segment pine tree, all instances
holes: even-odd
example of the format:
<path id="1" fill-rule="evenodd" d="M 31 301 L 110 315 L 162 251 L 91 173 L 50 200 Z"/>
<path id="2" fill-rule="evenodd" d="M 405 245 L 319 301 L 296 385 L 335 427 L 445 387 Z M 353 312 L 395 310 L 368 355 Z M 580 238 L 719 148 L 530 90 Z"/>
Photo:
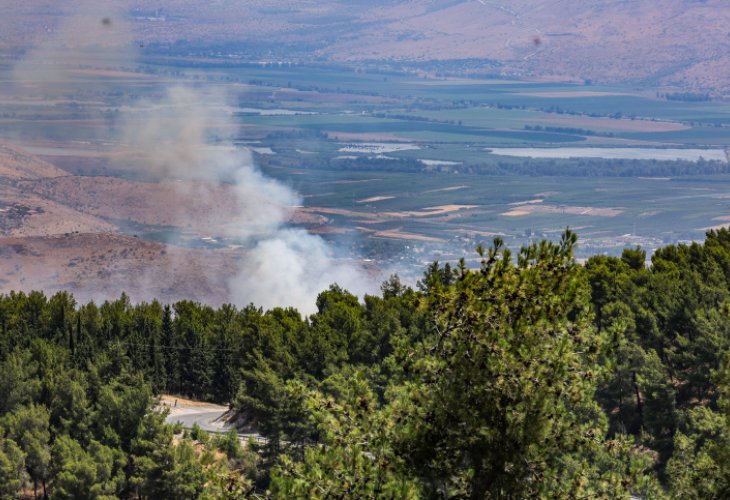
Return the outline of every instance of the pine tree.
<path id="1" fill-rule="evenodd" d="M 170 306 L 166 305 L 163 312 L 162 327 L 162 346 L 165 358 L 166 390 L 169 392 L 179 393 L 181 390 L 180 357 L 179 346 L 177 342 L 173 325 L 172 312 Z"/>
<path id="2" fill-rule="evenodd" d="M 590 323 L 588 293 L 573 257 L 575 235 L 567 231 L 559 244 L 544 242 L 521 249 L 516 266 L 499 238 L 488 252 L 478 249 L 483 260 L 479 271 L 470 271 L 461 263 L 454 283 L 429 288 L 427 308 L 432 312 L 432 335 L 413 351 L 404 353 L 404 369 L 413 376 L 398 392 L 392 406 L 398 430 L 394 437 L 401 455 L 410 462 L 411 470 L 433 488 L 429 494 L 476 498 L 626 494 L 628 484 L 606 482 L 589 464 L 588 456 L 604 454 L 605 428 L 594 416 L 601 414 L 593 401 L 599 343 Z M 613 475 L 624 465 L 613 463 Z"/>

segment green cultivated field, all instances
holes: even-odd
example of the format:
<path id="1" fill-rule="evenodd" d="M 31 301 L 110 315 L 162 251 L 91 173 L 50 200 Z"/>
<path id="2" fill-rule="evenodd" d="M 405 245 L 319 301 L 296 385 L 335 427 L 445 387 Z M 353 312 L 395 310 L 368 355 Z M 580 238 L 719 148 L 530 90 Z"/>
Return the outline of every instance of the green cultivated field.
<path id="1" fill-rule="evenodd" d="M 345 230 L 327 235 L 378 259 L 378 250 L 387 247 L 390 258 L 406 246 L 423 249 L 423 258 L 457 256 L 493 234 L 501 234 L 514 246 L 536 238 L 558 234 L 566 225 L 577 229 L 582 239 L 581 253 L 615 252 L 638 243 L 651 249 L 668 242 L 703 238 L 705 228 L 721 224 L 730 212 L 725 196 L 730 190 L 730 170 L 725 162 L 677 170 L 670 162 L 636 161 L 614 171 L 615 163 L 586 160 L 580 162 L 529 160 L 488 154 L 491 147 L 654 147 L 723 149 L 727 146 L 730 123 L 730 103 L 666 101 L 657 90 L 494 80 L 444 80 L 342 67 L 239 64 L 188 64 L 178 59 L 149 58 L 137 69 L 140 77 L 100 78 L 81 77 L 60 94 L 13 99 L 6 77 L 0 74 L 0 136 L 31 147 L 87 149 L 97 152 L 116 147 L 125 107 L 141 99 L 155 99 L 172 82 L 195 86 L 216 86 L 229 93 L 239 127 L 232 135 L 237 144 L 271 149 L 274 154 L 255 154 L 261 169 L 300 191 L 304 206 L 313 209 L 342 209 L 347 213 L 325 213 L 330 225 Z M 428 214 L 426 209 L 453 205 L 475 206 Z M 374 144 L 369 151 L 342 151 L 359 143 Z M 231 137 L 231 130 L 213 130 L 213 137 Z M 361 202 L 374 197 L 387 197 L 378 201 Z"/>

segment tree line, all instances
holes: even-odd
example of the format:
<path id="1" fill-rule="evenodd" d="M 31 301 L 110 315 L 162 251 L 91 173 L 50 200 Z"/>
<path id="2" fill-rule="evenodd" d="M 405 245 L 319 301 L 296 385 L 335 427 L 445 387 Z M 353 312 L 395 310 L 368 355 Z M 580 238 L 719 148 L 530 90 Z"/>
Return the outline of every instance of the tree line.
<path id="1" fill-rule="evenodd" d="M 480 162 L 467 162 L 457 165 L 426 165 L 417 158 L 383 158 L 360 156 L 354 158 L 296 158 L 297 165 L 301 168 L 314 170 L 403 172 L 410 173 L 457 173 L 498 176 L 517 175 L 521 176 L 596 177 L 679 177 L 717 175 L 724 175 L 730 173 L 730 165 L 726 162 L 701 158 L 697 161 L 683 160 L 653 160 L 586 158 L 553 159 L 545 158 L 488 158 Z M 257 163 L 266 168 L 286 166 L 291 167 L 291 158 L 278 158 L 271 155 L 257 155 Z"/>
<path id="2" fill-rule="evenodd" d="M 393 276 L 383 284 L 380 293 L 359 299 L 335 284 L 317 296 L 317 311 L 306 318 L 293 308 L 213 307 L 189 301 L 133 304 L 124 294 L 116 301 L 78 305 L 69 293 L 14 292 L 0 297 L 0 498 L 15 498 L 20 494 L 66 498 L 432 498 L 568 497 L 721 498 L 730 493 L 730 230 L 709 231 L 705 242 L 657 249 L 648 266 L 642 249 L 626 249 L 620 257 L 596 256 L 581 265 L 572 256 L 578 237 L 568 230 L 558 242 L 536 242 L 513 254 L 498 237 L 490 246 L 476 248 L 482 263 L 472 270 L 463 263 L 430 265 L 414 289 Z M 154 409 L 154 395 L 166 393 L 229 404 L 240 428 L 254 430 L 267 438 L 266 444 L 242 446 L 235 434 L 211 437 L 197 430 L 183 432 L 165 423 L 164 414 Z"/>

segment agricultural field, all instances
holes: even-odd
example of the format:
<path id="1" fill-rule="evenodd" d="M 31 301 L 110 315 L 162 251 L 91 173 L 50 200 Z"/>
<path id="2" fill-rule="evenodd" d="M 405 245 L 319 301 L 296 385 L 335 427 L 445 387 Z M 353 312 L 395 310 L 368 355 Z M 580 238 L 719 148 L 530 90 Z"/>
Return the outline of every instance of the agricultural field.
<path id="1" fill-rule="evenodd" d="M 335 243 L 341 253 L 387 265 L 398 263 L 420 268 L 433 259 L 450 260 L 469 254 L 478 243 L 500 235 L 513 248 L 535 239 L 555 237 L 568 225 L 581 235 L 580 255 L 620 252 L 624 247 L 640 245 L 650 250 L 669 242 L 702 240 L 706 230 L 730 222 L 730 172 L 727 156 L 730 102 L 668 100 L 663 91 L 563 83 L 538 83 L 495 79 L 449 79 L 380 71 L 364 65 L 357 67 L 235 64 L 222 60 L 190 61 L 149 56 L 133 68 L 86 69 L 74 72 L 65 86 L 28 88 L 18 96 L 7 67 L 0 75 L 0 138 L 75 176 L 108 176 L 128 182 L 158 182 L 163 200 L 173 179 L 161 179 L 134 167 L 134 153 L 119 131 L 128 123 L 128 110 L 140 101 L 154 101 L 168 86 L 205 87 L 225 95 L 227 104 L 212 110 L 222 118 L 210 122 L 206 134 L 250 150 L 259 169 L 294 189 L 301 198 L 292 223 Z M 174 241 L 177 245 L 200 247 L 202 236 L 223 246 L 237 244 L 234 237 L 202 231 L 227 224 L 224 213 L 215 221 L 195 216 L 184 231 L 163 217 L 158 220 L 139 209 L 95 206 L 89 213 L 124 233 L 155 241 Z M 135 189 L 119 181 L 45 181 L 36 183 L 35 192 L 49 195 L 56 201 L 100 198 L 122 206 L 155 196 L 155 185 L 147 184 L 135 196 L 118 194 Z"/>

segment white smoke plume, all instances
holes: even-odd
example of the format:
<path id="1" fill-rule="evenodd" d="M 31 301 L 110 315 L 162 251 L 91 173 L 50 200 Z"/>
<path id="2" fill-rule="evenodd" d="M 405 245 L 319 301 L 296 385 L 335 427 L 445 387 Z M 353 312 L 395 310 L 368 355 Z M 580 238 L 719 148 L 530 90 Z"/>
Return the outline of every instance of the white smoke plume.
<path id="1" fill-rule="evenodd" d="M 164 89 L 159 98 L 139 102 L 122 110 L 119 142 L 127 146 L 131 154 L 121 160 L 136 171 L 159 180 L 179 181 L 179 224 L 182 228 L 189 213 L 185 201 L 192 199 L 211 200 L 210 206 L 215 206 L 216 184 L 225 183 L 235 192 L 237 210 L 235 214 L 226 214 L 225 225 L 215 227 L 216 235 L 236 240 L 244 248 L 237 272 L 228 279 L 229 300 L 239 305 L 250 303 L 267 308 L 292 305 L 304 313 L 314 312 L 316 295 L 335 282 L 357 295 L 376 289 L 368 278 L 353 264 L 336 258 L 332 248 L 321 238 L 289 225 L 290 214 L 302 202 L 296 192 L 257 169 L 248 150 L 235 147 L 231 139 L 238 127 L 232 116 L 232 108 L 223 92 L 212 87 L 174 85 Z M 75 91 L 80 82 L 84 87 L 106 85 L 102 68 L 109 70 L 134 68 L 136 52 L 133 33 L 118 3 L 102 0 L 70 0 L 59 6 L 65 13 L 61 20 L 14 68 L 13 77 L 19 92 L 55 96 Z M 171 273 L 160 283 L 160 269 L 151 269 L 141 297 L 153 297 L 157 289 L 174 287 L 175 277 Z"/>
<path id="2" fill-rule="evenodd" d="M 240 263 L 240 273 L 231 277 L 228 284 L 231 301 L 238 304 L 252 303 L 265 308 L 292 306 L 305 313 L 313 313 L 317 294 L 335 282 L 357 295 L 373 290 L 370 280 L 351 263 L 335 258 L 333 251 L 323 239 L 298 228 L 288 227 L 289 216 L 301 200 L 295 192 L 283 184 L 262 174 L 255 166 L 249 150 L 234 147 L 227 135 L 236 128 L 232 118 L 232 110 L 220 92 L 173 86 L 159 102 L 147 102 L 130 111 L 124 131 L 124 139 L 134 152 L 135 162 L 157 177 L 190 181 L 181 184 L 183 204 L 186 197 L 215 196 L 207 187 L 209 182 L 232 184 L 237 198 L 239 210 L 232 223 L 228 223 L 224 229 L 224 236 L 237 239 L 247 250 Z"/>

